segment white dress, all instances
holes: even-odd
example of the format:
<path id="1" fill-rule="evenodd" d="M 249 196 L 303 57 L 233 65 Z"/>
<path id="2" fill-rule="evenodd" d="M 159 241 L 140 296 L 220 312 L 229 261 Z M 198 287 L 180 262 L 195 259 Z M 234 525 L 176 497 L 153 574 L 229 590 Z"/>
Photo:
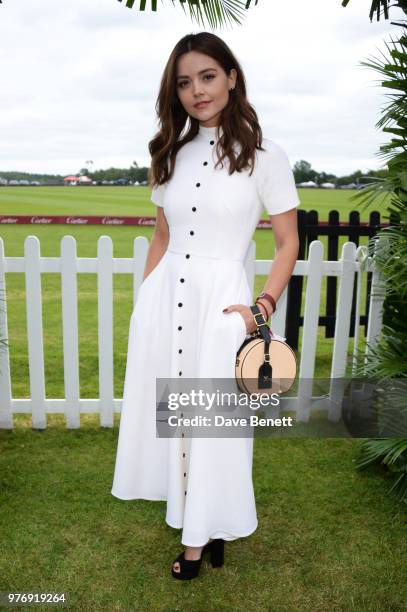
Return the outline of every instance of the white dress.
<path id="1" fill-rule="evenodd" d="M 243 264 L 251 238 L 264 208 L 272 215 L 284 212 L 300 204 L 292 171 L 285 151 L 271 139 L 263 138 L 264 151 L 256 151 L 256 165 L 251 177 L 248 170 L 227 175 L 228 158 L 215 170 L 216 128 L 200 126 L 198 135 L 178 151 L 174 175 L 168 183 L 152 190 L 151 200 L 164 208 L 170 232 L 168 249 L 157 265 L 140 286 L 130 323 L 123 399 L 112 495 L 123 500 L 141 499 L 166 501 L 166 524 L 182 530 L 181 543 L 187 546 L 202 546 L 211 538 L 231 540 L 250 535 L 258 526 L 252 478 L 253 437 L 232 438 L 206 437 L 156 437 L 156 378 L 234 378 L 236 352 L 247 335 L 245 323 L 239 312 L 223 313 L 225 307 L 232 304 L 252 304 L 253 300 Z"/>

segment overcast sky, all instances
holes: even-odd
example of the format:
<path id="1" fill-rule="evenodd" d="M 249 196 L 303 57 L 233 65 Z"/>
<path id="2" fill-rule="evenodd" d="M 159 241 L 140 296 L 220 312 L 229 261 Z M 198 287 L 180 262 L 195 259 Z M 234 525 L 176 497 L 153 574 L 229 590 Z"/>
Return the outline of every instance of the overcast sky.
<path id="1" fill-rule="evenodd" d="M 9 170 L 67 174 L 79 172 L 87 160 L 93 160 L 95 169 L 117 166 L 128 167 L 135 159 L 139 165 L 149 165 L 148 142 L 156 129 L 155 104 L 160 78 L 169 54 L 178 40 L 187 33 L 211 29 L 191 22 L 180 7 L 173 8 L 171 0 L 158 1 L 158 12 L 131 10 L 115 0 L 71 0 L 67 2 L 52 0 L 4 0 L 0 7 L 0 171 Z M 340 175 L 359 169 L 379 168 L 383 163 L 375 152 L 388 138 L 374 127 L 386 99 L 377 82 L 380 74 L 358 65 L 359 61 L 380 57 L 382 51 L 387 53 L 385 43 L 400 30 L 389 21 L 369 22 L 370 0 L 351 0 L 347 8 L 341 7 L 341 0 L 292 0 L 286 3 L 275 0 L 259 0 L 259 4 L 247 11 L 243 24 L 214 31 L 228 44 L 241 62 L 247 81 L 249 99 L 258 114 L 264 135 L 280 144 L 286 151 L 292 165 L 302 159 L 309 161 L 314 169 Z M 402 10 L 391 9 L 391 21 L 402 19 Z"/>

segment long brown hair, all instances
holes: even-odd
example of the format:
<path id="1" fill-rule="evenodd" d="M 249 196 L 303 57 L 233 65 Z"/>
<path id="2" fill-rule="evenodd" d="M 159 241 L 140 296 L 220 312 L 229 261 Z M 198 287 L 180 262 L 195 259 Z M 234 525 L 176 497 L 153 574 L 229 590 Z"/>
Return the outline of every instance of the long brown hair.
<path id="1" fill-rule="evenodd" d="M 224 41 L 216 35 L 205 31 L 194 34 L 189 34 L 180 39 L 174 48 L 168 60 L 161 79 L 160 88 L 155 107 L 159 124 L 159 130 L 148 144 L 151 157 L 149 176 L 150 185 L 157 186 L 167 182 L 173 175 L 177 153 L 183 145 L 190 141 L 199 133 L 199 121 L 188 114 L 183 107 L 178 97 L 176 89 L 176 68 L 178 57 L 190 51 L 196 51 L 207 55 L 216 60 L 228 76 L 233 67 L 237 73 L 235 88 L 230 91 L 228 102 L 221 113 L 220 122 L 223 132 L 217 146 L 218 160 L 216 166 L 227 156 L 229 160 L 229 174 L 251 167 L 250 175 L 253 171 L 255 160 L 255 149 L 265 150 L 261 147 L 262 139 L 262 132 L 256 112 L 246 98 L 246 86 L 243 71 L 238 61 Z M 241 150 L 237 158 L 233 149 L 234 140 L 241 144 Z M 191 127 L 183 137 L 179 138 L 189 118 Z"/>

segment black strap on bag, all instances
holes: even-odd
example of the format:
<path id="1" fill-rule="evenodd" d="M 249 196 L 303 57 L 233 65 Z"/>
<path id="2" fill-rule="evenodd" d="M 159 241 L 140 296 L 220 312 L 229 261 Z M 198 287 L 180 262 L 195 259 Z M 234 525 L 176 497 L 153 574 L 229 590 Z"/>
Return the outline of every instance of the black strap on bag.
<path id="1" fill-rule="evenodd" d="M 271 339 L 271 331 L 264 318 L 262 313 L 257 305 L 252 305 L 250 308 L 253 314 L 257 327 L 257 332 L 264 340 L 264 362 L 260 367 L 258 373 L 258 388 L 267 389 L 272 387 L 272 368 L 270 362 L 269 348 Z"/>

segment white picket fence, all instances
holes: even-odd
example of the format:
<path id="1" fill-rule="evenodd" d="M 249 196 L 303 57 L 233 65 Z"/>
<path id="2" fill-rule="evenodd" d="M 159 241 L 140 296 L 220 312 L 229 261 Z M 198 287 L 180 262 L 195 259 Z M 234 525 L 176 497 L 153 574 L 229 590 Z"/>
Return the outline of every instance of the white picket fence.
<path id="1" fill-rule="evenodd" d="M 140 286 L 149 244 L 147 238 L 140 236 L 134 239 L 133 258 L 113 258 L 113 243 L 109 236 L 100 236 L 97 245 L 97 258 L 78 258 L 76 240 L 68 234 L 61 239 L 61 257 L 41 257 L 39 239 L 35 236 L 27 236 L 24 245 L 24 257 L 5 257 L 3 241 L 0 237 L 0 283 L 5 300 L 0 312 L 0 334 L 8 339 L 7 311 L 6 272 L 25 274 L 30 397 L 26 399 L 12 398 L 8 347 L 0 347 L 0 428 L 13 429 L 13 413 L 28 413 L 32 414 L 32 428 L 44 429 L 47 425 L 47 413 L 65 413 L 67 428 L 80 428 L 80 413 L 100 413 L 100 426 L 113 427 L 114 413 L 121 410 L 122 399 L 113 397 L 113 274 L 133 274 L 133 305 Z M 381 331 L 382 300 L 377 294 L 380 278 L 371 258 L 367 258 L 365 271 L 361 272 L 361 258 L 366 258 L 366 249 L 347 241 L 343 246 L 340 261 L 323 261 L 323 242 L 316 240 L 310 246 L 308 260 L 297 260 L 293 274 L 307 277 L 301 356 L 298 369 L 299 383 L 298 395 L 293 398 L 283 398 L 282 405 L 287 401 L 290 409 L 295 409 L 300 420 L 307 420 L 312 391 L 309 386 L 314 376 L 322 277 L 327 276 L 339 276 L 339 290 L 330 375 L 332 379 L 344 377 L 347 358 L 354 278 L 357 271 L 357 291 L 356 316 L 358 321 L 362 274 L 373 271 L 367 341 L 372 346 L 377 340 Z M 99 398 L 85 399 L 80 398 L 77 288 L 78 274 L 97 273 L 99 382 Z M 41 278 L 41 273 L 57 273 L 61 274 L 64 377 L 65 398 L 46 398 L 45 389 Z M 255 259 L 255 244 L 252 240 L 246 256 L 245 267 L 250 287 L 254 289 L 255 275 L 268 275 L 272 261 Z M 273 332 L 284 336 L 287 288 L 278 301 L 278 307 L 272 323 Z M 353 349 L 355 354 L 358 338 L 356 332 Z M 334 421 L 339 415 L 331 414 Z"/>

